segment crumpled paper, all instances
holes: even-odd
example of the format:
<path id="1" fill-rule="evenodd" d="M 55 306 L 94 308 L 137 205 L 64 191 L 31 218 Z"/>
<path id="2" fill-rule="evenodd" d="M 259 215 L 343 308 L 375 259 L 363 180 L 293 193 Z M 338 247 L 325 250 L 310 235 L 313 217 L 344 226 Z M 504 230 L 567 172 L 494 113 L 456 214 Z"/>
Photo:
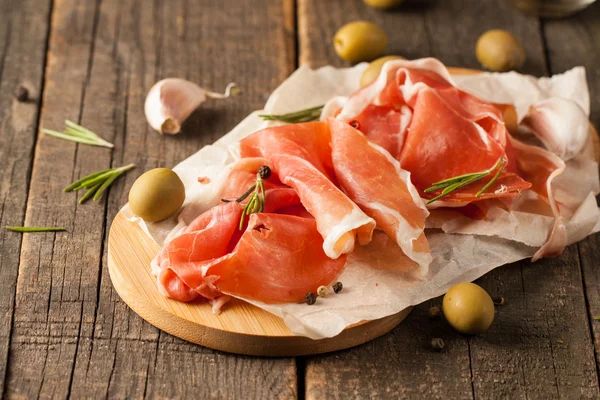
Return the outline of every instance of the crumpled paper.
<path id="1" fill-rule="evenodd" d="M 359 246 L 349 255 L 346 267 L 338 279 L 345 286 L 341 293 L 318 299 L 316 305 L 294 304 L 265 304 L 255 301 L 251 303 L 281 317 L 293 333 L 316 339 L 335 336 L 348 326 L 357 322 L 385 317 L 444 293 L 455 283 L 474 280 L 496 267 L 532 256 L 544 242 L 553 225 L 553 217 L 523 213 L 508 213 L 497 210 L 483 221 L 465 221 L 458 218 L 428 221 L 427 235 L 434 259 L 426 276 L 421 277 L 418 266 L 406 257 L 383 232 L 376 231 L 372 243 L 366 246 Z M 357 89 L 360 76 L 368 64 L 360 64 L 352 68 L 338 69 L 326 67 L 317 70 L 301 67 L 273 92 L 262 111 L 252 113 L 230 132 L 212 145 L 203 148 L 174 168 L 186 186 L 186 201 L 179 215 L 158 223 L 146 223 L 133 215 L 127 206 L 122 210 L 131 221 L 139 224 L 159 244 L 176 235 L 197 216 L 219 202 L 218 192 L 237 156 L 237 143 L 241 138 L 275 123 L 262 121 L 257 115 L 261 113 L 284 113 L 322 104 L 336 96 L 347 96 Z M 562 75 L 538 79 L 511 72 L 506 74 L 482 74 L 474 76 L 456 76 L 456 81 L 461 88 L 492 102 L 515 104 L 520 120 L 534 102 L 554 96 L 560 96 L 576 102 L 589 114 L 589 97 L 583 68 L 575 68 Z M 569 202 L 569 195 L 579 199 L 580 205 L 567 224 L 569 242 L 573 243 L 600 229 L 600 213 L 594 197 L 598 192 L 598 166 L 589 147 L 568 163 L 565 176 L 557 182 L 557 199 Z M 207 183 L 198 183 L 198 177 L 207 178 Z"/>

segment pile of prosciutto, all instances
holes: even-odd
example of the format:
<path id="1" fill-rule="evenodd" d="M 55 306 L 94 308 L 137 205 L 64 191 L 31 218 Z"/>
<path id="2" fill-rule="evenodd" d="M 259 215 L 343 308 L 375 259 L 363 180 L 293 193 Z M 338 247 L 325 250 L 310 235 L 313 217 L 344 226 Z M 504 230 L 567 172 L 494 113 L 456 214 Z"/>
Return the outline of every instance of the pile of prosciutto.
<path id="1" fill-rule="evenodd" d="M 307 294 L 336 281 L 352 257 L 376 243 L 377 255 L 402 253 L 407 257 L 396 258 L 400 268 L 410 267 L 419 271 L 419 279 L 429 279 L 428 269 L 433 260 L 429 233 L 452 228 L 458 233 L 467 226 L 492 226 L 495 219 L 522 213 L 552 218 L 553 224 L 533 256 L 533 260 L 559 254 L 573 240 L 566 225 L 597 185 L 592 181 L 586 191 L 574 192 L 571 198 L 556 198 L 552 182 L 563 174 L 568 160 L 585 151 L 590 139 L 588 133 L 570 135 L 549 122 L 543 110 L 531 109 L 517 131 L 509 132 L 505 120 L 507 110 L 515 112 L 511 105 L 490 103 L 458 88 L 447 69 L 436 59 L 387 62 L 376 81 L 344 98 L 333 98 L 326 104 L 320 121 L 267 127 L 244 137 L 229 149 L 236 159 L 226 169 L 213 202 L 195 208 L 205 210 L 184 228 L 168 238 L 152 263 L 159 290 L 166 297 L 185 302 L 208 298 L 216 312 L 231 296 L 262 304 L 301 303 Z M 239 198 L 256 182 L 258 168 L 267 165 L 273 173 L 264 181 L 264 210 L 244 216 L 243 211 L 247 201 L 220 201 Z M 492 169 L 486 177 L 442 193 L 444 188 L 430 190 L 438 181 Z M 585 112 L 569 102 L 571 117 L 588 120 Z M 205 185 L 209 180 L 199 175 L 195 185 Z"/>

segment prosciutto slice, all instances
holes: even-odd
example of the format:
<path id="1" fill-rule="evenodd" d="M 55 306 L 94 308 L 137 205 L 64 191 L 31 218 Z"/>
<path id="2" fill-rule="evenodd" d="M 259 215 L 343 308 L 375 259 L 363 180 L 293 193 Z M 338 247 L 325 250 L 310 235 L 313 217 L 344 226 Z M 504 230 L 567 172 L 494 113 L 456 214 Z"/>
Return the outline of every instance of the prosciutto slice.
<path id="1" fill-rule="evenodd" d="M 262 157 L 268 159 L 280 181 L 296 191 L 304 207 L 315 218 L 317 229 L 324 238 L 323 247 L 325 254 L 334 259 L 354 250 L 356 237 L 361 244 L 369 243 L 376 222 L 367 215 L 337 187 L 333 173 L 329 142 L 330 138 L 328 124 L 313 122 L 264 129 L 242 140 L 240 145 L 242 157 Z"/>
<path id="2" fill-rule="evenodd" d="M 442 192 L 425 193 L 424 190 L 436 182 L 456 176 L 485 170 L 491 167 L 502 157 L 508 160 L 508 164 L 497 181 L 480 196 L 475 195 L 491 179 L 493 175 L 458 190 L 445 197 L 444 201 L 464 204 L 496 197 L 513 197 L 531 185 L 515 173 L 515 161 L 507 153 L 507 133 L 501 109 L 456 88 L 444 66 L 436 60 L 426 59 L 414 62 L 399 61 L 386 63 L 379 78 L 371 85 L 352 95 L 339 114 L 338 119 L 356 122 L 360 129 L 371 140 L 382 147 L 399 160 L 402 168 L 410 172 L 413 184 L 418 188 L 422 197 L 431 198 Z"/>
<path id="3" fill-rule="evenodd" d="M 555 219 L 554 225 L 546 243 L 539 249 L 532 258 L 532 262 L 543 257 L 559 255 L 564 250 L 568 242 L 565 217 L 561 213 L 560 207 L 553 194 L 552 185 L 553 180 L 564 172 L 566 165 L 560 157 L 539 147 L 527 145 L 515 139 L 510 140 L 517 156 L 519 173 L 532 183 L 532 190 L 537 195 L 528 205 L 524 204 L 530 196 L 526 197 L 520 205 L 520 209 L 529 209 L 535 213 L 546 214 L 545 208 L 549 208 Z"/>
<path id="4" fill-rule="evenodd" d="M 346 260 L 345 255 L 333 260 L 322 251 L 323 240 L 316 228 L 315 219 L 289 215 L 263 213 L 251 215 L 247 226 L 241 235 L 237 235 L 241 206 L 234 201 L 214 207 L 200 216 L 180 235 L 171 240 L 159 253 L 153 262 L 160 270 L 157 279 L 159 290 L 163 295 L 179 301 L 188 302 L 201 296 L 210 300 L 217 300 L 224 294 L 271 303 L 284 302 L 300 302 L 308 292 L 315 292 L 319 285 L 329 285 L 343 268 Z"/>
<path id="5" fill-rule="evenodd" d="M 423 231 L 426 218 L 429 214 L 417 191 L 411 182 L 410 173 L 400 168 L 400 164 L 385 150 L 376 144 L 369 142 L 363 134 L 346 123 L 333 119 L 329 119 L 333 164 L 337 178 L 345 193 L 366 213 L 377 222 L 377 226 L 387 233 L 409 257 L 421 266 L 421 270 L 424 275 L 432 259 L 428 243 Z"/>
<path id="6" fill-rule="evenodd" d="M 194 220 L 180 235 L 174 238 L 161 249 L 153 261 L 154 269 L 158 268 L 157 280 L 159 291 L 164 295 L 179 301 L 187 302 L 195 299 L 200 295 L 209 299 L 213 299 L 218 296 L 210 284 L 205 282 L 203 267 L 211 261 L 227 254 L 231 239 L 236 231 L 243 208 L 237 203 L 233 202 L 216 206 L 207 211 Z"/>
<path id="7" fill-rule="evenodd" d="M 260 213 L 251 215 L 248 227 L 235 248 L 230 254 L 212 263 L 207 269 L 207 278 L 214 277 L 214 286 L 221 292 L 245 298 L 269 303 L 284 302 L 302 302 L 308 292 L 316 293 L 317 288 L 322 285 L 329 285 L 341 271 L 345 264 L 346 259 L 345 255 L 334 260 L 326 256 L 322 248 L 323 240 L 316 228 L 316 221 L 312 219 L 286 215 Z"/>

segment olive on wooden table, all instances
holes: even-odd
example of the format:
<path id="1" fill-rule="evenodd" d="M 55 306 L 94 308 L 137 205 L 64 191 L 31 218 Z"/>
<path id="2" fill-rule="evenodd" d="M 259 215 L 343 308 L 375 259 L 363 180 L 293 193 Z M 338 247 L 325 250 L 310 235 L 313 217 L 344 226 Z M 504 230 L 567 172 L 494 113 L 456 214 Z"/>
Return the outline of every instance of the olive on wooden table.
<path id="1" fill-rule="evenodd" d="M 508 32 L 503 30 L 495 29 L 486 32 L 479 37 L 476 46 L 476 57 L 482 65 L 492 71 L 501 72 L 505 72 L 522 67 L 525 62 L 525 52 L 521 44 L 513 35 Z"/>
<path id="2" fill-rule="evenodd" d="M 135 181 L 130 190 L 129 195 L 129 204 L 133 213 L 148 222 L 155 222 L 163 220 L 169 217 L 178 211 L 185 199 L 185 188 L 183 183 L 177 174 L 170 169 L 164 168 L 158 168 L 147 171 L 143 174 Z"/>
<path id="3" fill-rule="evenodd" d="M 363 0 L 366 5 L 375 8 L 384 10 L 391 9 L 400 5 L 405 1 L 403 0 Z"/>
<path id="4" fill-rule="evenodd" d="M 405 58 L 398 56 L 392 55 L 390 56 L 385 56 L 377 59 L 371 62 L 370 64 L 363 72 L 360 79 L 360 87 L 364 87 L 367 86 L 376 80 L 379 75 L 382 68 L 385 62 L 392 60 L 401 60 Z"/>
<path id="5" fill-rule="evenodd" d="M 355 21 L 346 24 L 337 31 L 333 39 L 334 47 L 337 54 L 343 59 L 353 63 L 364 61 L 370 61 L 382 55 L 387 45 L 387 35 L 380 27 L 370 22 L 364 21 Z"/>
<path id="6" fill-rule="evenodd" d="M 488 293 L 478 285 L 471 283 L 459 283 L 451 288 L 444 296 L 442 307 L 444 316 L 453 328 L 462 333 L 467 334 L 476 334 L 486 332 L 493 321 L 494 317 L 494 305 L 492 300 Z"/>

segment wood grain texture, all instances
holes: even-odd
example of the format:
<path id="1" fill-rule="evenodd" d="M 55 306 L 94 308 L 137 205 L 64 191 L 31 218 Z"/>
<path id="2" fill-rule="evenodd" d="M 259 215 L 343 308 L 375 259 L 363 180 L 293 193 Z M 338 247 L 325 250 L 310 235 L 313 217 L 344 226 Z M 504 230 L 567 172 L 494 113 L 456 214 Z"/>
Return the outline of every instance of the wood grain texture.
<path id="1" fill-rule="evenodd" d="M 288 50 L 289 34 L 280 22 L 284 14 L 283 3 L 247 1 L 232 2 L 226 13 L 220 3 L 180 1 L 167 2 L 117 1 L 108 0 L 91 2 L 56 1 L 53 10 L 41 127 L 60 129 L 65 118 L 77 120 L 115 143 L 115 151 L 81 146 L 40 135 L 38 140 L 25 221 L 30 224 L 67 226 L 69 233 L 24 236 L 6 393 L 10 397 L 102 398 L 182 397 L 230 397 L 242 393 L 253 398 L 288 398 L 296 396 L 295 360 L 237 358 L 189 345 L 161 333 L 131 312 L 112 290 L 106 267 L 105 229 L 127 197 L 128 188 L 141 171 L 158 166 L 170 166 L 221 136 L 252 110 L 261 107 L 271 90 L 292 71 L 288 61 L 278 58 Z M 167 75 L 187 78 L 216 91 L 234 80 L 245 90 L 243 99 L 208 103 L 187 123 L 179 137 L 163 137 L 149 130 L 143 112 L 144 96 L 155 81 Z M 96 170 L 136 161 L 137 168 L 111 187 L 109 200 L 78 206 L 76 194 L 64 194 L 61 189 L 71 181 Z M 254 380 L 244 388 L 238 382 Z"/>
<path id="2" fill-rule="evenodd" d="M 1 1 L 0 6 L 0 158 L 2 165 L 0 172 L 0 227 L 8 225 L 22 225 L 25 218 L 25 205 L 27 198 L 38 122 L 40 95 L 43 85 L 43 70 L 46 48 L 46 38 L 49 22 L 50 1 L 25 1 L 19 2 Z M 8 360 L 9 346 L 13 320 L 13 314 L 22 236 L 0 228 L 0 312 L 3 322 L 0 326 L 0 391 L 3 392 Z M 18 102 L 13 95 L 15 90 L 20 84 L 28 89 L 30 99 L 25 102 Z"/>
<path id="3" fill-rule="evenodd" d="M 427 305 L 417 306 L 409 318 L 394 331 L 370 344 L 343 352 L 345 357 L 325 356 L 306 360 L 306 398 L 341 397 L 347 392 L 356 397 L 425 398 L 526 398 L 591 397 L 597 394 L 597 377 L 593 361 L 594 350 L 591 344 L 576 246 L 572 246 L 560 257 L 531 265 L 526 261 L 495 270 L 478 282 L 491 293 L 504 295 L 511 304 L 498 309 L 496 321 L 487 335 L 468 338 L 449 330 L 442 333 L 425 327 Z M 528 59 L 521 72 L 539 75 L 547 74 L 540 21 L 511 9 L 506 2 L 497 1 L 429 2 L 407 2 L 406 7 L 388 13 L 367 9 L 360 0 L 352 1 L 321 2 L 314 0 L 299 0 L 300 61 L 315 66 L 330 63 L 344 65 L 336 56 L 328 40 L 343 23 L 358 19 L 366 19 L 377 23 L 387 31 L 389 37 L 388 54 L 399 54 L 411 58 L 435 56 L 448 65 L 478 68 L 473 49 L 478 36 L 488 29 L 499 28 L 510 30 L 524 43 Z M 449 344 L 449 351 L 438 354 L 427 350 L 428 340 L 439 335 Z M 399 347 L 406 356 L 398 359 Z M 420 316 L 420 320 L 412 325 L 411 320 Z M 423 371 L 437 371 L 432 376 Z M 373 363 L 377 363 L 377 368 L 369 368 Z"/>
<path id="4" fill-rule="evenodd" d="M 544 23 L 544 34 L 548 51 L 549 63 L 550 68 L 553 73 L 560 73 L 579 65 L 584 66 L 590 91 L 591 120 L 596 126 L 600 126 L 600 54 L 596 51 L 590 51 L 591 47 L 597 49 L 600 42 L 600 3 L 595 3 L 587 9 L 571 18 L 562 20 L 549 20 Z M 589 324 L 593 334 L 593 340 L 595 345 L 596 369 L 600 372 L 600 321 L 594 320 L 595 315 L 600 317 L 600 233 L 587 238 L 578 244 L 578 248 L 581 261 L 582 275 L 588 310 Z"/>

